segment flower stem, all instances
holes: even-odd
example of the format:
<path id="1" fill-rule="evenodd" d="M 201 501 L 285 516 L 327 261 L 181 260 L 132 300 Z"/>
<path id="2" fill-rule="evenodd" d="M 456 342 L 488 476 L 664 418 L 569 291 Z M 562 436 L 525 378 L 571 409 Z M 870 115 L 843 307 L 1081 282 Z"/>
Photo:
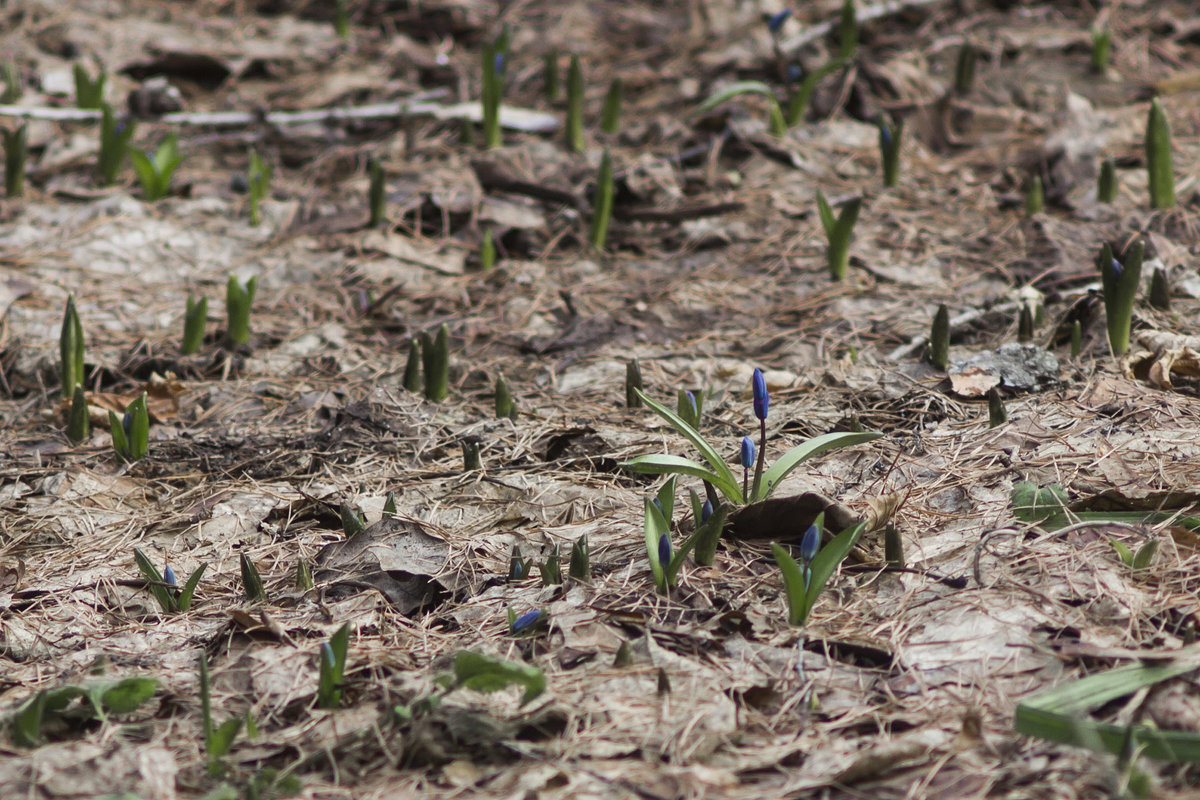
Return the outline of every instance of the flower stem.
<path id="1" fill-rule="evenodd" d="M 755 471 L 751 494 L 744 498 L 747 504 L 751 502 L 758 497 L 760 484 L 764 466 L 767 439 L 766 428 L 766 422 L 764 418 L 760 422 L 760 442 L 755 467 Z"/>

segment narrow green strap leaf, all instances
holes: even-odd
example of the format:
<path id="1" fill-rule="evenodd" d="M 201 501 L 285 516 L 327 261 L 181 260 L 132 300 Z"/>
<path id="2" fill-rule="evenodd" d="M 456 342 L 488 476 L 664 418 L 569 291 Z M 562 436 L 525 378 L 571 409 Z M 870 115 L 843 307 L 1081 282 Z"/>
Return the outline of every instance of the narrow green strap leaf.
<path id="1" fill-rule="evenodd" d="M 817 436 L 790 450 L 777 460 L 764 472 L 763 479 L 752 501 L 759 501 L 764 499 L 794 470 L 806 460 L 831 450 L 853 446 L 880 438 L 882 434 L 875 432 L 835 432 Z"/>
<path id="2" fill-rule="evenodd" d="M 762 94 L 773 99 L 774 93 L 770 86 L 760 81 L 739 81 L 729 85 L 709 96 L 697 109 L 697 113 L 704 113 L 729 100 L 741 94 Z"/>
<path id="3" fill-rule="evenodd" d="M 658 545 L 662 535 L 669 533 L 666 520 L 651 498 L 646 498 L 644 512 L 644 536 L 648 559 L 656 587 L 661 592 L 665 592 L 666 588 L 665 577 L 665 568 L 660 562 L 658 552 Z"/>
<path id="4" fill-rule="evenodd" d="M 744 502 L 740 486 L 732 471 L 712 445 L 696 430 L 672 411 L 654 400 L 640 390 L 635 390 L 638 396 L 646 406 L 665 420 L 679 433 L 689 440 L 697 448 L 719 478 L 719 481 L 712 481 L 726 496 L 732 503 L 739 504 Z"/>
<path id="5" fill-rule="evenodd" d="M 807 591 L 809 608 L 813 606 L 828 581 L 839 565 L 851 551 L 865 527 L 866 522 L 861 522 L 843 531 L 831 541 L 822 547 L 810 565 L 811 574 Z"/>
<path id="6" fill-rule="evenodd" d="M 789 625 L 803 625 L 807 620 L 809 609 L 809 603 L 804 580 L 803 571 L 799 565 L 783 547 L 773 541 L 772 546 L 772 552 L 783 576 L 789 612 Z"/>

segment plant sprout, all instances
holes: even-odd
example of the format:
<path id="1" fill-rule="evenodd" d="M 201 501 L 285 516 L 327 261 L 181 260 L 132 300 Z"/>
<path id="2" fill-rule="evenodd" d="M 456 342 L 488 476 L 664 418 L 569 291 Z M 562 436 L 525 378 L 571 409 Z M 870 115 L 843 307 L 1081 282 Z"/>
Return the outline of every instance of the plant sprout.
<path id="1" fill-rule="evenodd" d="M 144 199 L 148 202 L 155 202 L 169 195 L 171 176 L 183 159 L 178 150 L 177 136 L 173 132 L 167 136 L 152 157 L 144 150 L 130 149 L 129 154 L 140 181 Z"/>
<path id="2" fill-rule="evenodd" d="M 124 161 L 129 153 L 129 145 L 135 129 L 134 121 L 118 121 L 110 105 L 106 103 L 101 109 L 100 144 L 98 160 L 98 175 L 101 185 L 108 186 L 115 184 Z"/>
<path id="3" fill-rule="evenodd" d="M 1175 205 L 1175 197 L 1169 124 L 1158 98 L 1153 98 L 1147 118 L 1145 146 L 1149 179 L 1149 191 L 1152 209 L 1159 210 L 1169 208 Z"/>
<path id="4" fill-rule="evenodd" d="M 409 348 L 403 379 L 403 386 L 406 391 L 414 393 L 421 390 L 421 354 L 419 340 L 415 337 L 410 339 Z"/>
<path id="5" fill-rule="evenodd" d="M 1111 34 L 1106 28 L 1093 28 L 1091 32 L 1092 43 L 1090 65 L 1091 72 L 1103 73 L 1107 67 L 1109 60 L 1111 45 Z"/>
<path id="6" fill-rule="evenodd" d="M 584 535 L 573 543 L 570 554 L 569 563 L 569 577 L 578 580 L 587 580 L 591 577 L 590 566 L 590 553 L 587 536 Z"/>
<path id="7" fill-rule="evenodd" d="M 149 418 L 146 392 L 142 392 L 127 408 L 122 418 L 118 418 L 114 411 L 109 411 L 109 420 L 113 446 L 114 450 L 123 461 L 130 462 L 138 461 L 145 457 L 148 445 Z"/>
<path id="8" fill-rule="evenodd" d="M 572 55 L 568 71 L 567 92 L 567 108 L 565 126 L 566 143 L 569 150 L 575 153 L 582 153 L 585 148 L 582 114 L 584 86 L 581 66 L 577 55 Z"/>
<path id="9" fill-rule="evenodd" d="M 1041 212 L 1044 207 L 1044 197 L 1043 184 L 1040 175 L 1036 172 L 1030 175 L 1026 190 L 1024 205 L 1026 213 L 1031 216 Z"/>
<path id="10" fill-rule="evenodd" d="M 862 197 L 855 197 L 845 203 L 840 214 L 835 218 L 832 208 L 822 193 L 818 191 L 817 196 L 818 213 L 828 241 L 827 252 L 827 260 L 833 280 L 843 280 L 846 275 L 849 253 L 849 247 L 853 231 L 860 209 L 862 201 Z"/>
<path id="11" fill-rule="evenodd" d="M 83 388 L 81 384 L 76 383 L 68 415 L 68 422 L 66 433 L 68 440 L 77 444 L 87 440 L 90 433 L 90 423 L 88 407 Z"/>
<path id="12" fill-rule="evenodd" d="M 597 180 L 594 199 L 590 234 L 589 238 L 593 246 L 599 250 L 603 250 L 607 236 L 614 198 L 613 170 L 609 151 L 605 148 L 601 160 Z"/>
<path id="13" fill-rule="evenodd" d="M 1106 158 L 1101 164 L 1097 187 L 1097 199 L 1103 203 L 1111 203 L 1115 201 L 1117 194 L 1117 178 L 1113 158 Z"/>
<path id="14" fill-rule="evenodd" d="M 519 414 L 507 382 L 501 374 L 496 380 L 494 391 L 494 402 L 495 414 L 498 419 L 506 418 L 515 420 Z"/>
<path id="15" fill-rule="evenodd" d="M 799 124 L 802 120 L 803 116 L 809 105 L 817 84 L 827 76 L 846 66 L 846 61 L 840 58 L 836 58 L 825 65 L 808 73 L 804 78 L 799 88 L 793 92 L 789 98 L 786 120 L 789 127 Z"/>
<path id="16" fill-rule="evenodd" d="M 134 554 L 135 562 L 141 574 L 164 613 L 189 612 L 195 590 L 206 568 L 206 564 L 201 564 L 190 576 L 182 588 L 178 587 L 174 572 L 168 565 L 161 574 L 145 554 L 135 547 Z"/>
<path id="17" fill-rule="evenodd" d="M 317 707 L 324 709 L 336 709 L 340 704 L 342 695 L 344 674 L 347 661 L 349 634 L 349 624 L 345 623 L 333 634 L 328 642 L 321 643 L 319 650 L 320 665 L 317 698 Z"/>
<path id="18" fill-rule="evenodd" d="M 1140 282 L 1141 270 L 1144 251 L 1144 241 L 1138 238 L 1126 251 L 1124 265 L 1114 258 L 1109 244 L 1103 244 L 1098 260 L 1098 267 L 1101 274 L 1108 335 L 1110 346 L 1115 356 L 1125 355 L 1129 347 L 1133 305 Z"/>
<path id="19" fill-rule="evenodd" d="M 344 40 L 348 40 L 350 36 L 350 30 L 348 6 L 348 0 L 336 0 L 335 5 L 335 14 L 334 23 L 335 31 L 338 37 Z"/>
<path id="20" fill-rule="evenodd" d="M 91 79 L 82 64 L 77 63 L 73 65 L 73 75 L 77 109 L 100 110 L 103 104 L 103 98 L 107 75 L 105 70 L 101 69 L 95 80 Z"/>
<path id="21" fill-rule="evenodd" d="M 75 386 L 83 384 L 85 379 L 83 331 L 73 296 L 69 294 L 60 331 L 60 373 L 62 394 L 64 398 L 73 396 Z"/>
<path id="22" fill-rule="evenodd" d="M 14 130 L 6 129 L 0 132 L 3 136 L 3 145 L 5 153 L 5 189 L 7 197 L 14 198 L 22 196 L 24 192 L 24 185 L 27 157 L 27 124 L 22 124 Z"/>
<path id="23" fill-rule="evenodd" d="M 641 401 L 639 395 L 641 389 L 645 388 L 639 362 L 636 358 L 626 362 L 625 391 L 625 404 L 627 408 L 637 408 L 641 406 Z"/>
<path id="24" fill-rule="evenodd" d="M 435 403 L 441 403 L 448 395 L 449 360 L 448 349 L 448 327 L 442 323 L 435 337 L 426 332 L 421 333 L 422 344 L 421 348 L 424 373 L 424 391 L 426 399 Z"/>
<path id="25" fill-rule="evenodd" d="M 1157 265 L 1152 272 L 1149 295 L 1149 302 L 1152 307 L 1162 310 L 1170 310 L 1170 288 L 1167 270 L 1161 265 Z"/>
<path id="26" fill-rule="evenodd" d="M 503 78 L 506 54 L 501 36 L 496 41 L 484 46 L 482 52 L 482 94 L 481 98 L 484 141 L 484 146 L 489 149 L 502 145 L 502 135 L 500 121 L 500 109 L 503 93 Z"/>
<path id="27" fill-rule="evenodd" d="M 841 10 L 838 31 L 839 56 L 842 60 L 851 61 L 855 56 L 859 41 L 858 24 L 854 0 L 844 0 Z"/>
<path id="28" fill-rule="evenodd" d="M 368 227 L 378 227 L 384 220 L 386 216 L 386 195 L 385 174 L 382 166 L 376 159 L 370 159 L 368 164 L 369 182 L 368 198 L 369 206 L 369 216 Z"/>
<path id="29" fill-rule="evenodd" d="M 496 257 L 497 257 L 496 248 L 491 230 L 485 230 L 481 244 L 480 251 L 480 261 L 481 269 L 486 272 L 490 271 L 495 267 Z"/>
<path id="30" fill-rule="evenodd" d="M 623 80 L 619 77 L 615 77 L 611 83 L 605 98 L 602 114 L 601 130 L 605 133 L 612 135 L 619 131 L 623 88 Z"/>
<path id="31" fill-rule="evenodd" d="M 250 150 L 249 165 L 247 178 L 249 211 L 250 224 L 257 227 L 261 221 L 260 207 L 262 200 L 268 196 L 270 182 L 273 175 L 273 167 L 268 163 L 263 161 L 256 151 Z"/>
<path id="32" fill-rule="evenodd" d="M 265 602 L 267 597 L 264 585 L 258 570 L 246 554 L 242 553 L 239 560 L 245 598 L 251 602 Z"/>
<path id="33" fill-rule="evenodd" d="M 987 394 L 989 417 L 989 428 L 997 427 L 1007 422 L 1008 416 L 999 392 L 995 386 L 988 390 Z"/>
<path id="34" fill-rule="evenodd" d="M 824 516 L 822 512 L 804 535 L 801 546 L 802 567 L 779 543 L 772 543 L 773 555 L 783 574 L 788 608 L 789 624 L 801 626 L 805 625 L 816 602 L 828 581 L 853 547 L 865 526 L 861 522 L 846 529 L 831 540 L 824 548 L 819 547 Z"/>
<path id="35" fill-rule="evenodd" d="M 0 104 L 12 104 L 21 98 L 23 91 L 22 81 L 16 65 L 13 61 L 7 60 L 0 67 L 0 81 L 3 85 L 3 89 L 0 93 Z"/>
<path id="36" fill-rule="evenodd" d="M 188 296 L 184 320 L 184 329 L 181 350 L 182 355 L 191 355 L 197 352 L 203 344 L 204 331 L 207 315 L 207 298 L 202 297 L 197 301 L 194 297 Z"/>
<path id="37" fill-rule="evenodd" d="M 226 291 L 227 335 L 230 341 L 237 345 L 245 345 L 249 343 L 250 339 L 249 317 L 257 286 L 257 276 L 252 276 L 243 284 L 239 282 L 235 275 L 228 276 Z"/>
<path id="38" fill-rule="evenodd" d="M 966 95 L 972 90 L 974 82 L 978 52 L 974 45 L 965 41 L 958 52 L 955 68 L 954 92 L 959 95 Z"/>
<path id="39" fill-rule="evenodd" d="M 904 126 L 903 119 L 891 126 L 882 116 L 878 122 L 883 184 L 885 188 L 893 187 L 898 183 L 899 167 L 899 158 Z"/>
<path id="40" fill-rule="evenodd" d="M 940 304 L 932 322 L 929 344 L 930 361 L 936 369 L 945 370 L 949 364 L 950 324 L 949 313 L 945 304 Z"/>

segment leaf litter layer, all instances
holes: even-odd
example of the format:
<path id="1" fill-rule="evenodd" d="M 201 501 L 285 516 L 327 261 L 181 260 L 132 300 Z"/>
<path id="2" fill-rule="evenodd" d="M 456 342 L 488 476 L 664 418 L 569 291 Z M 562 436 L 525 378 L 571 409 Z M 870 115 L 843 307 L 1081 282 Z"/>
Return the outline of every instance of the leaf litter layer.
<path id="1" fill-rule="evenodd" d="M 215 718 L 252 717 L 258 735 L 235 740 L 224 779 L 239 790 L 271 768 L 299 776 L 305 796 L 797 796 L 1098 797 L 1127 775 L 1117 759 L 1015 733 L 1016 705 L 1043 690 L 1135 660 L 1168 658 L 1195 637 L 1196 535 L 1173 519 L 1198 514 L 1195 169 L 1200 150 L 1188 70 L 1200 48 L 1184 2 L 1123 6 L 1100 15 L 1116 43 L 1109 73 L 1088 73 L 1090 12 L 1062 4 L 917 3 L 864 24 L 856 64 L 819 82 L 809 118 L 779 139 L 768 134 L 765 98 L 743 94 L 704 119 L 691 112 L 735 78 L 779 84 L 785 72 L 764 21 L 778 9 L 713 1 L 705 4 L 534 4 L 510 8 L 505 104 L 559 114 L 541 95 L 541 56 L 580 54 L 585 68 L 587 148 L 574 156 L 557 134 L 507 130 L 503 146 L 486 152 L 465 141 L 454 112 L 311 126 L 179 128 L 182 160 L 170 198 L 144 204 L 128 170 L 116 190 L 94 186 L 95 128 L 33 117 L 27 195 L 0 212 L 0 442 L 0 706 L 9 714 L 42 690 L 142 675 L 159 681 L 153 700 L 128 713 L 55 718 L 37 749 L 6 745 L 0 776 L 3 796 L 94 797 L 119 789 L 145 798 L 202 797 L 216 786 L 204 754 L 197 658 L 208 653 Z M 107 68 L 114 104 L 158 73 L 180 89 L 185 112 L 351 108 L 424 96 L 447 107 L 479 97 L 479 49 L 501 31 L 490 10 L 466 4 L 351 4 L 351 40 L 339 40 L 325 3 L 291 11 L 223 2 L 111 7 L 26 4 L 7 36 L 30 110 L 69 106 L 72 54 Z M 772 394 L 769 459 L 814 435 L 862 426 L 887 437 L 804 463 L 744 537 L 723 540 L 712 568 L 687 564 L 670 596 L 656 594 L 643 547 L 641 507 L 657 483 L 616 467 L 644 453 L 695 454 L 651 413 L 623 407 L 626 360 L 637 357 L 651 397 L 706 390 L 704 431 L 734 463 L 739 439 L 758 428 L 748 401 L 751 369 L 765 367 Z M 67 443 L 58 396 L 58 324 L 72 292 L 85 330 L 87 391 L 100 423 L 146 388 L 153 420 L 148 458 L 128 466 L 115 457 L 101 424 L 81 446 Z M 798 536 L 819 508 L 872 529 L 817 603 L 806 629 L 791 628 L 769 540 Z M 1118 364 L 1108 354 L 1093 257 L 1104 240 L 1118 250 L 1137 232 L 1172 275 L 1171 310 L 1136 304 L 1133 355 Z M 526 706 L 517 692 L 452 694 L 433 712 L 406 720 L 392 710 L 421 701 L 464 649 L 542 669 L 548 689 Z M 1014 340 L 1025 286 L 1046 305 L 1032 342 L 1057 356 L 1057 372 L 1020 390 L 1004 380 L 1008 423 L 989 429 L 983 393 L 1002 378 L 987 354 Z M 1096 711 L 1101 720 L 1197 732 L 1195 684 L 1185 675 Z M 1141 141 L 1150 82 L 1157 82 L 1172 127 L 1179 207 L 1149 212 Z M 451 396 L 435 405 L 402 388 L 410 338 L 450 330 Z M 863 197 L 846 281 L 830 282 L 816 192 L 836 204 Z M 587 536 L 593 577 L 544 588 L 536 577 L 507 581 L 513 547 L 536 564 Z M 134 547 L 183 576 L 207 565 L 189 612 L 165 616 L 134 565 Z M 260 276 L 248 347 L 224 347 L 220 298 L 229 273 Z M 602 148 L 610 148 L 619 182 L 606 254 L 586 246 L 591 195 Z M 347 622 L 351 630 L 341 710 L 317 710 L 318 647 Z M 837 16 L 838 2 L 796 12 L 781 34 L 807 70 L 827 62 L 838 43 L 802 33 Z M 246 169 L 250 145 L 276 166 L 258 228 L 230 180 Z M 899 187 L 881 190 L 875 115 L 905 119 Z M 1064 525 L 1013 515 L 1012 488 L 1062 486 Z M 941 302 L 953 323 L 950 377 L 922 363 L 923 339 Z M 177 355 L 187 294 L 210 297 L 208 337 L 196 356 Z M 368 158 L 387 171 L 387 226 L 367 231 Z M 603 93 L 618 75 L 626 87 L 619 135 L 597 133 Z M 1142 760 L 1164 796 L 1190 796 L 1195 773 Z M 975 89 L 948 95 L 962 41 L 980 51 Z M 1116 159 L 1121 190 L 1111 207 L 1095 202 L 1095 174 L 1104 156 Z M 244 554 L 261 573 L 268 602 L 247 602 L 238 568 Z M 1042 175 L 1048 209 L 1025 217 L 1022 190 L 1031 171 Z M 498 374 L 511 385 L 519 416 L 496 420 L 491 395 Z M 885 568 L 882 523 L 899 528 L 907 566 Z M 510 635 L 508 612 L 545 611 L 548 623 L 525 636 Z M 1158 541 L 1149 569 L 1130 570 L 1111 541 L 1134 551 Z M 175 125 L 141 120 L 135 146 L 155 148 Z M 369 528 L 347 541 L 341 505 L 362 510 Z M 497 269 L 476 271 L 485 230 L 497 243 Z M 483 469 L 463 471 L 463 443 L 479 445 Z M 1168 512 L 1164 522 L 1121 521 L 1127 511 Z M 1070 322 L 1081 321 L 1083 354 L 1070 357 Z M 381 520 L 389 492 L 399 516 Z M 296 587 L 301 563 L 316 585 Z"/>

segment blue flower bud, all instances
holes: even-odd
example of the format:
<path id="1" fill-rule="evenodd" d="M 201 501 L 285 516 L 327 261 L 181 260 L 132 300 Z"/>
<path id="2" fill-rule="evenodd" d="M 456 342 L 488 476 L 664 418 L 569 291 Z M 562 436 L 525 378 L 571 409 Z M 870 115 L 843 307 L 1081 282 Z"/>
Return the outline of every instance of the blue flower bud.
<path id="1" fill-rule="evenodd" d="M 790 16 L 792 12 L 789 7 L 777 12 L 770 17 L 767 23 L 768 30 L 772 33 L 777 33 Z"/>
<path id="2" fill-rule="evenodd" d="M 331 646 L 328 642 L 322 642 L 319 649 L 321 661 L 328 669 L 332 670 L 336 669 L 336 659 Z"/>
<path id="3" fill-rule="evenodd" d="M 818 553 L 820 546 L 820 532 L 815 524 L 809 527 L 803 536 L 800 547 L 800 553 L 802 558 L 806 563 L 811 561 Z"/>
<path id="4" fill-rule="evenodd" d="M 798 64 L 793 63 L 788 66 L 786 73 L 786 79 L 787 83 L 792 84 L 799 82 L 802 76 L 801 69 Z"/>
<path id="5" fill-rule="evenodd" d="M 769 395 L 764 375 L 761 369 L 755 368 L 752 379 L 753 397 L 753 404 L 755 416 L 760 420 L 766 420 L 769 408 Z"/>
<path id="6" fill-rule="evenodd" d="M 672 547 L 669 535 L 665 533 L 660 536 L 658 547 L 659 563 L 665 568 L 670 564 L 672 556 Z"/>
<path id="7" fill-rule="evenodd" d="M 534 625 L 541 617 L 542 612 L 536 609 L 527 612 L 521 615 L 514 620 L 511 627 L 512 633 L 518 633 Z"/>
<path id="8" fill-rule="evenodd" d="M 126 411 L 123 416 L 122 423 L 122 427 L 128 441 L 131 438 L 132 412 Z"/>
<path id="9" fill-rule="evenodd" d="M 810 568 L 807 562 L 803 567 L 803 573 L 804 587 L 807 592 L 810 585 L 812 573 Z"/>
<path id="10" fill-rule="evenodd" d="M 665 520 L 666 514 L 663 505 L 658 497 L 653 497 L 652 501 L 662 515 Z"/>
<path id="11" fill-rule="evenodd" d="M 497 52 L 494 57 L 494 70 L 497 75 L 501 76 L 504 74 L 505 62 L 505 57 L 503 52 Z"/>
<path id="12" fill-rule="evenodd" d="M 692 419 L 696 419 L 699 415 L 699 413 L 695 396 L 691 391 L 687 391 L 685 396 L 690 410 L 690 415 Z"/>
<path id="13" fill-rule="evenodd" d="M 168 565 L 166 565 L 163 572 L 163 579 L 165 583 L 171 586 L 177 586 L 177 578 L 173 569 Z"/>
<path id="14" fill-rule="evenodd" d="M 701 524 L 707 522 L 713 513 L 713 505 L 710 499 L 705 501 L 701 509 Z"/>
<path id="15" fill-rule="evenodd" d="M 741 442 L 740 455 L 740 462 L 743 467 L 748 469 L 754 466 L 756 457 L 756 448 L 752 439 L 748 436 L 744 436 Z"/>
<path id="16" fill-rule="evenodd" d="M 1123 265 L 1114 257 L 1112 260 L 1112 267 L 1115 278 L 1119 280 L 1123 272 Z"/>
<path id="17" fill-rule="evenodd" d="M 886 149 L 890 148 L 892 143 L 892 132 L 886 121 L 881 118 L 878 124 L 880 135 L 880 141 L 883 148 Z"/>

